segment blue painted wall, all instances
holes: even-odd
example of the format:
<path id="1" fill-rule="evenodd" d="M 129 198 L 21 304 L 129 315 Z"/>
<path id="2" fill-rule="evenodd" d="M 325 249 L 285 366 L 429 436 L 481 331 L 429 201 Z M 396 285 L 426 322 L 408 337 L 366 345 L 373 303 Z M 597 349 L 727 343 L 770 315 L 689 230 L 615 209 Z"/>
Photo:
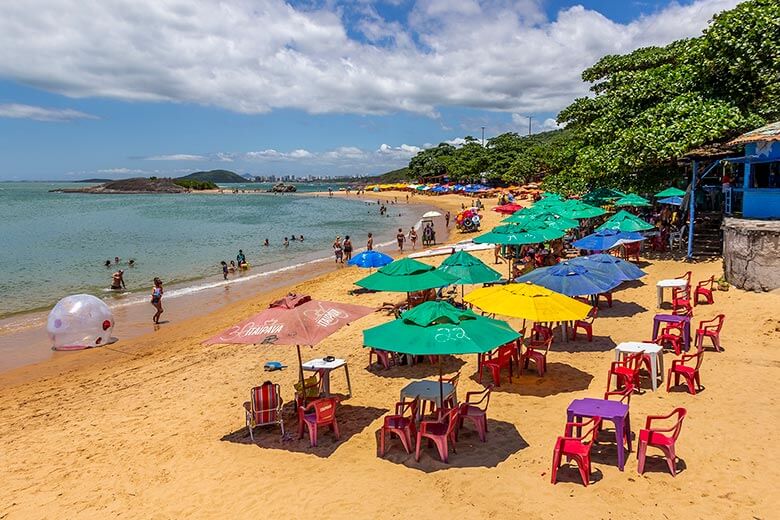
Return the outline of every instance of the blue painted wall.
<path id="1" fill-rule="evenodd" d="M 769 162 L 780 161 L 780 142 L 775 141 L 770 144 L 760 143 L 751 143 L 746 146 L 746 156 L 760 156 L 751 163 L 745 163 L 743 206 L 743 217 L 752 218 L 780 218 L 780 189 L 760 188 L 752 188 L 752 167 L 755 162 Z"/>

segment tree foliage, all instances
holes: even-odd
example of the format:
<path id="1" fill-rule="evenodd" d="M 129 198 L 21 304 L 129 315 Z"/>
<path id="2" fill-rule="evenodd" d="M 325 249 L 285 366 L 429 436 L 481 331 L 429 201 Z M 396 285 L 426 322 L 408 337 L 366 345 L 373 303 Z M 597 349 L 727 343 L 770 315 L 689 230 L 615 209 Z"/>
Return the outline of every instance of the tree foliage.
<path id="1" fill-rule="evenodd" d="M 731 10 L 718 14 L 700 37 L 676 41 L 664 47 L 641 48 L 627 55 L 607 55 L 582 73 L 583 80 L 591 84 L 592 96 L 576 100 L 559 114 L 558 121 L 566 126 L 564 130 L 526 137 L 508 133 L 491 138 L 484 148 L 472 137 L 459 149 L 445 143 L 420 153 L 409 163 L 412 177 L 424 179 L 448 174 L 455 181 L 470 181 L 482 176 L 498 182 L 515 183 L 543 177 L 548 188 L 563 192 L 580 192 L 600 186 L 632 190 L 650 189 L 683 174 L 676 161 L 687 152 L 704 144 L 728 139 L 780 117 L 780 2 L 776 0 L 747 0 Z"/>

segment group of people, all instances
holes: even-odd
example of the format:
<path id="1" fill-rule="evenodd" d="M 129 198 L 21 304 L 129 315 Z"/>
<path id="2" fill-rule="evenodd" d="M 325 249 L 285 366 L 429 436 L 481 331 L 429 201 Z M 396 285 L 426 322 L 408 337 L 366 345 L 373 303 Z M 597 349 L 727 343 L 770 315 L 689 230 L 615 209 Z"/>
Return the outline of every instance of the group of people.
<path id="1" fill-rule="evenodd" d="M 151 298 L 151 303 L 155 309 L 155 313 L 153 316 L 153 322 L 158 325 L 160 317 L 164 310 L 162 306 L 163 287 L 163 283 L 159 277 L 154 277 Z M 124 269 L 119 269 L 112 274 L 110 289 L 115 291 L 126 290 L 126 283 L 124 279 Z M 127 262 L 130 267 L 134 267 L 135 261 L 131 259 Z M 115 256 L 114 265 L 119 265 L 120 258 Z M 104 265 L 108 268 L 112 265 L 108 259 Z"/>
<path id="2" fill-rule="evenodd" d="M 342 264 L 346 261 L 347 262 L 352 259 L 354 248 L 352 241 L 349 235 L 345 235 L 343 242 L 340 235 L 336 237 L 332 245 L 336 263 Z M 369 232 L 367 235 L 366 250 L 370 251 L 373 250 L 374 244 L 373 234 Z"/>

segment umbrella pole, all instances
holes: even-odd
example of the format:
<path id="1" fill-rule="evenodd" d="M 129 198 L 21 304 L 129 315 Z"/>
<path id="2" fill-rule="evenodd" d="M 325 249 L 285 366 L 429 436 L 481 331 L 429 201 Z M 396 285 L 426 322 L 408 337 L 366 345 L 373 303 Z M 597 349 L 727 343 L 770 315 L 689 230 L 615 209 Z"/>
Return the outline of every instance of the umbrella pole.
<path id="1" fill-rule="evenodd" d="M 304 377 L 302 365 L 302 360 L 300 348 L 300 345 L 296 345 L 298 359 L 299 365 L 299 374 L 302 396 L 302 402 L 304 407 L 306 404 L 306 392 L 304 382 Z"/>
<path id="2" fill-rule="evenodd" d="M 442 359 L 442 355 L 438 355 L 439 375 L 440 398 L 439 412 L 441 415 L 441 410 L 444 404 L 443 395 L 443 382 Z"/>

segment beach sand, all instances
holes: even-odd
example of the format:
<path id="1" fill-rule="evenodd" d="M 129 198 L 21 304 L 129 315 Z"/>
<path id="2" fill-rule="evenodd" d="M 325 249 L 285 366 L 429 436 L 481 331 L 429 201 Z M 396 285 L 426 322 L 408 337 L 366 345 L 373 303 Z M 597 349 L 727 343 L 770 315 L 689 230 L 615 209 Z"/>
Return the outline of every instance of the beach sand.
<path id="1" fill-rule="evenodd" d="M 289 290 L 320 298 L 374 306 L 403 297 L 387 293 L 350 296 L 347 292 L 367 271 L 345 268 L 300 284 L 235 303 L 207 316 L 168 323 L 155 333 L 104 348 L 81 352 L 0 376 L 0 484 L 0 518 L 250 518 L 284 518 L 314 516 L 325 518 L 458 517 L 590 518 L 663 517 L 772 518 L 777 514 L 778 454 L 771 450 L 772 431 L 780 422 L 774 385 L 780 375 L 778 293 L 715 292 L 715 305 L 696 307 L 694 323 L 724 312 L 727 321 L 722 336 L 725 353 L 706 352 L 701 374 L 705 390 L 693 397 L 684 391 L 645 391 L 631 400 L 632 427 L 638 432 L 647 414 L 664 414 L 681 405 L 689 410 L 677 448 L 682 470 L 673 478 L 660 458 L 650 459 L 644 476 L 637 475 L 635 453 L 629 454 L 624 473 L 617 470 L 614 444 L 604 443 L 594 448 L 594 484 L 583 488 L 573 467 L 559 472 L 560 482 L 554 486 L 549 483 L 553 444 L 564 428 L 567 404 L 574 398 L 602 396 L 615 343 L 649 337 L 656 303 L 655 281 L 693 271 L 694 281 L 721 274 L 720 261 L 689 264 L 672 260 L 650 260 L 644 282 L 616 292 L 613 309 L 603 308 L 594 326 L 595 341 L 555 342 L 548 358 L 548 372 L 542 379 L 529 371 L 496 389 L 490 401 L 488 442 L 482 444 L 467 425 L 446 465 L 427 446 L 418 464 L 394 440 L 385 459 L 376 457 L 376 434 L 384 414 L 394 406 L 401 388 L 412 379 L 435 378 L 438 368 L 427 364 L 367 372 L 368 353 L 361 345 L 361 330 L 391 319 L 377 312 L 339 331 L 316 347 L 302 350 L 305 359 L 334 355 L 348 359 L 354 395 L 339 407 L 340 441 L 322 432 L 319 447 L 310 449 L 307 439 L 281 442 L 278 427 L 257 428 L 254 445 L 246 432 L 242 405 L 251 387 L 270 379 L 281 384 L 283 397 L 289 402 L 297 375 L 296 349 L 282 346 L 201 345 L 202 341 L 255 312 Z M 446 371 L 462 370 L 459 396 L 477 388 L 475 355 L 448 359 Z M 445 196 L 425 200 L 455 214 L 465 198 Z M 261 366 L 272 359 L 290 366 L 282 372 L 264 373 Z M 286 403 L 286 428 L 295 433 L 294 409 Z M 333 373 L 332 390 L 345 390 L 342 373 Z M 495 224 L 501 217 L 487 210 L 485 229 Z M 491 250 L 478 255 L 492 263 Z M 453 241 L 467 237 L 454 232 Z M 664 356 L 667 368 L 674 356 Z"/>

